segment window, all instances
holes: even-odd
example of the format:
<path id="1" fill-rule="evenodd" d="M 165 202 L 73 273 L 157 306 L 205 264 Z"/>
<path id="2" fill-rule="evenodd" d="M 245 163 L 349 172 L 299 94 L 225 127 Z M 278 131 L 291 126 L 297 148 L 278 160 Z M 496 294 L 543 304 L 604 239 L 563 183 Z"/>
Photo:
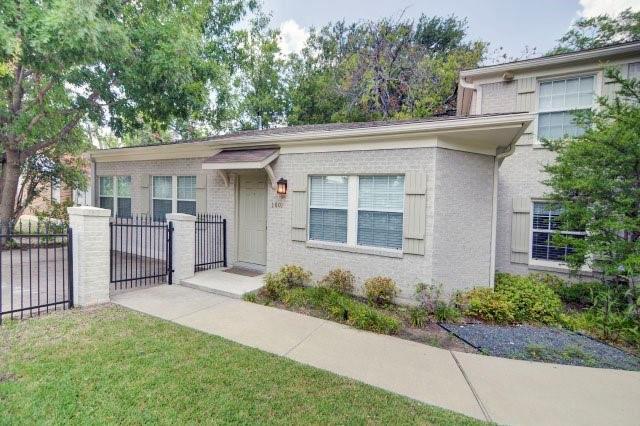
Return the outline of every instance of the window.
<path id="1" fill-rule="evenodd" d="M 116 192 L 117 202 L 116 215 L 119 217 L 124 217 L 131 218 L 131 176 L 117 176 L 116 179 Z"/>
<path id="2" fill-rule="evenodd" d="M 177 176 L 177 212 L 193 215 L 196 215 L 196 176 Z"/>
<path id="3" fill-rule="evenodd" d="M 404 199 L 404 176 L 360 176 L 359 181 L 358 222 L 357 240 L 358 245 L 386 247 L 398 249 L 402 249 L 402 239 Z"/>
<path id="4" fill-rule="evenodd" d="M 559 261 L 564 261 L 567 255 L 573 252 L 572 247 L 568 246 L 559 247 L 552 244 L 552 238 L 554 233 L 560 233 L 573 235 L 579 238 L 585 234 L 582 232 L 572 232 L 560 231 L 560 224 L 559 220 L 560 210 L 552 210 L 550 204 L 545 202 L 533 202 L 533 209 L 532 232 L 532 244 L 531 257 L 536 260 Z"/>
<path id="5" fill-rule="evenodd" d="M 153 200 L 152 212 L 154 220 L 164 220 L 166 214 L 172 212 L 172 176 L 153 176 L 152 188 Z"/>
<path id="6" fill-rule="evenodd" d="M 309 239 L 340 243 L 355 246 L 365 246 L 380 247 L 401 250 L 403 241 L 404 176 L 375 175 L 377 176 L 311 176 L 309 181 L 310 187 L 309 210 Z"/>
<path id="7" fill-rule="evenodd" d="M 348 178 L 345 176 L 312 176 L 310 179 L 310 206 L 309 229 L 309 239 L 342 243 L 347 243 L 348 198 Z"/>
<path id="8" fill-rule="evenodd" d="M 153 218 L 157 220 L 164 220 L 167 213 L 175 212 L 188 214 L 192 215 L 196 214 L 196 176 L 154 176 L 152 180 L 152 204 Z"/>
<path id="9" fill-rule="evenodd" d="M 577 125 L 572 111 L 592 108 L 595 97 L 594 87 L 595 81 L 595 76 L 586 76 L 541 82 L 539 94 L 538 139 L 555 139 L 567 136 L 580 136 L 584 130 Z"/>
<path id="10" fill-rule="evenodd" d="M 111 210 L 113 216 L 124 217 L 131 217 L 131 176 L 101 176 L 99 179 L 99 207 Z"/>

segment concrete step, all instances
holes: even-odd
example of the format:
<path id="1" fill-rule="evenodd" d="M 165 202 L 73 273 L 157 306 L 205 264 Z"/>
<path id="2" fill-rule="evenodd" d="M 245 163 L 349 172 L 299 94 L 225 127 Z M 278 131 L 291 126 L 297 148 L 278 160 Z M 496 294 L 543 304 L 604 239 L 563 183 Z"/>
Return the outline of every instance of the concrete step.
<path id="1" fill-rule="evenodd" d="M 181 280 L 180 285 L 202 291 L 237 299 L 241 299 L 246 294 L 254 292 L 263 287 L 263 276 L 249 277 L 226 272 L 219 269 L 199 272 L 191 277 Z"/>

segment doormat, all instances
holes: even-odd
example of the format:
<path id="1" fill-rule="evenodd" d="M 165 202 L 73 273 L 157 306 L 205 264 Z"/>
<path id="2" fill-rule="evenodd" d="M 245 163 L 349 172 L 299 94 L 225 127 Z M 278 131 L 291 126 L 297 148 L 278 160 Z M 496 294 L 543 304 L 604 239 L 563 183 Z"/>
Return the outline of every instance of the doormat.
<path id="1" fill-rule="evenodd" d="M 253 270 L 234 266 L 228 269 L 225 269 L 224 272 L 240 275 L 250 277 L 255 277 L 263 274 L 261 272 Z"/>

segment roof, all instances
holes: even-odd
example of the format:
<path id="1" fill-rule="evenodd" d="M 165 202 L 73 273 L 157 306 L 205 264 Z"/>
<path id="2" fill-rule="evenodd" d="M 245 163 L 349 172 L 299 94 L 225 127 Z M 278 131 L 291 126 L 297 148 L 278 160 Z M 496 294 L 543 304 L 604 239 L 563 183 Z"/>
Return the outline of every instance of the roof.
<path id="1" fill-rule="evenodd" d="M 491 114 L 479 116 L 450 117 L 396 121 L 386 121 L 293 126 L 260 130 L 242 131 L 228 134 L 166 144 L 95 150 L 90 153 L 93 160 L 97 162 L 170 159 L 181 158 L 208 158 L 222 150 L 250 150 L 279 148 L 281 153 L 295 153 L 338 150 L 357 150 L 364 146 L 368 149 L 391 149 L 433 145 L 436 137 L 440 141 L 451 141 L 455 139 L 457 144 L 462 144 L 461 149 L 474 149 L 478 152 L 495 154 L 496 146 L 508 145 L 516 134 L 529 124 L 534 118 L 528 113 L 510 113 L 508 114 Z M 223 155 L 222 160 L 214 160 L 210 163 L 205 163 L 208 168 L 226 168 L 233 162 L 216 163 L 232 156 L 244 159 L 254 156 L 263 155 L 258 152 L 233 153 L 229 151 Z M 220 167 L 215 164 L 225 164 Z"/>
<path id="2" fill-rule="evenodd" d="M 132 146 L 109 148 L 92 151 L 91 154 L 107 151 L 180 144 L 194 144 L 208 142 L 225 141 L 227 140 L 262 137 L 273 137 L 289 135 L 316 133 L 329 133 L 337 131 L 348 130 L 402 127 L 413 124 L 448 122 L 477 119 L 487 117 L 496 117 L 510 115 L 512 113 L 496 113 L 492 114 L 461 116 L 443 116 L 415 119 L 360 122 L 334 123 L 303 125 L 297 125 L 260 129 L 246 130 L 185 140 L 176 140 L 166 143 L 148 144 L 144 144 Z"/>
<path id="3" fill-rule="evenodd" d="M 640 41 L 631 41 L 633 42 L 618 43 L 600 47 L 528 59 L 464 70 L 460 72 L 460 78 L 483 76 L 502 73 L 509 71 L 524 70 L 547 66 L 560 65 L 584 61 L 589 61 L 600 60 L 612 57 L 637 54 L 640 55 Z"/>

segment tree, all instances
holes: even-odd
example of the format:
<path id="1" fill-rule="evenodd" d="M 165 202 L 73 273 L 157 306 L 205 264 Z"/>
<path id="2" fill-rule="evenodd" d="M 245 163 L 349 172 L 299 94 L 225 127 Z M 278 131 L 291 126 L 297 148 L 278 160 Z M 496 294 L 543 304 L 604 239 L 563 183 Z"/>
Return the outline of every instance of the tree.
<path id="1" fill-rule="evenodd" d="M 619 70 L 610 69 L 605 73 L 619 88 L 618 97 L 614 99 L 599 98 L 600 107 L 594 112 L 578 114 L 577 120 L 586 130 L 581 137 L 544 142 L 557 155 L 556 161 L 543 168 L 549 176 L 545 183 L 551 188 L 550 198 L 561 208 L 560 222 L 564 230 L 585 230 L 586 236 L 556 235 L 554 242 L 560 246 L 569 245 L 576 250 L 566 259 L 573 270 L 587 264 L 596 271 L 600 271 L 604 276 L 620 278 L 627 281 L 637 298 L 636 281 L 640 273 L 640 82 L 636 79 L 624 79 Z"/>
<path id="2" fill-rule="evenodd" d="M 606 15 L 602 15 L 590 18 L 582 18 L 577 20 L 566 34 L 559 39 L 559 44 L 551 51 L 547 54 L 557 54 L 605 46 L 614 43 L 619 43 L 640 40 L 640 11 L 633 11 L 629 8 L 621 12 L 617 17 L 613 17 Z"/>
<path id="3" fill-rule="evenodd" d="M 251 22 L 249 30 L 241 33 L 241 41 L 239 51 L 239 67 L 236 82 L 236 89 L 240 100 L 236 118 L 241 129 L 255 129 L 261 127 L 267 128 L 275 124 L 285 124 L 289 105 L 288 92 L 285 80 L 285 61 L 282 57 L 278 45 L 279 32 L 268 28 L 269 20 L 267 16 L 258 14 Z"/>
<path id="4" fill-rule="evenodd" d="M 476 66 L 484 54 L 486 46 L 483 42 L 466 42 L 466 21 L 451 17 L 429 17 L 422 15 L 416 22 L 401 18 L 369 21 L 348 25 L 343 21 L 328 25 L 317 31 L 312 29 L 307 46 L 301 54 L 291 58 L 291 111 L 288 122 L 296 124 L 424 117 L 449 111 L 454 101 L 457 76 L 460 69 Z"/>
<path id="5" fill-rule="evenodd" d="M 0 158 L 2 165 L 0 196 L 0 221 L 9 220 L 21 211 L 16 201 L 19 188 L 36 188 L 27 181 L 19 185 L 20 176 L 26 179 L 72 166 L 61 161 L 88 144 L 87 125 L 108 126 L 117 138 L 149 124 L 154 130 L 179 125 L 187 134 L 193 121 L 215 126 L 227 119 L 227 103 L 230 98 L 229 77 L 234 71 L 234 25 L 256 5 L 252 0 L 173 0 L 169 1 L 141 0 L 133 2 L 124 0 L 5 0 L 0 5 L 0 88 L 2 95 L 0 106 Z"/>

